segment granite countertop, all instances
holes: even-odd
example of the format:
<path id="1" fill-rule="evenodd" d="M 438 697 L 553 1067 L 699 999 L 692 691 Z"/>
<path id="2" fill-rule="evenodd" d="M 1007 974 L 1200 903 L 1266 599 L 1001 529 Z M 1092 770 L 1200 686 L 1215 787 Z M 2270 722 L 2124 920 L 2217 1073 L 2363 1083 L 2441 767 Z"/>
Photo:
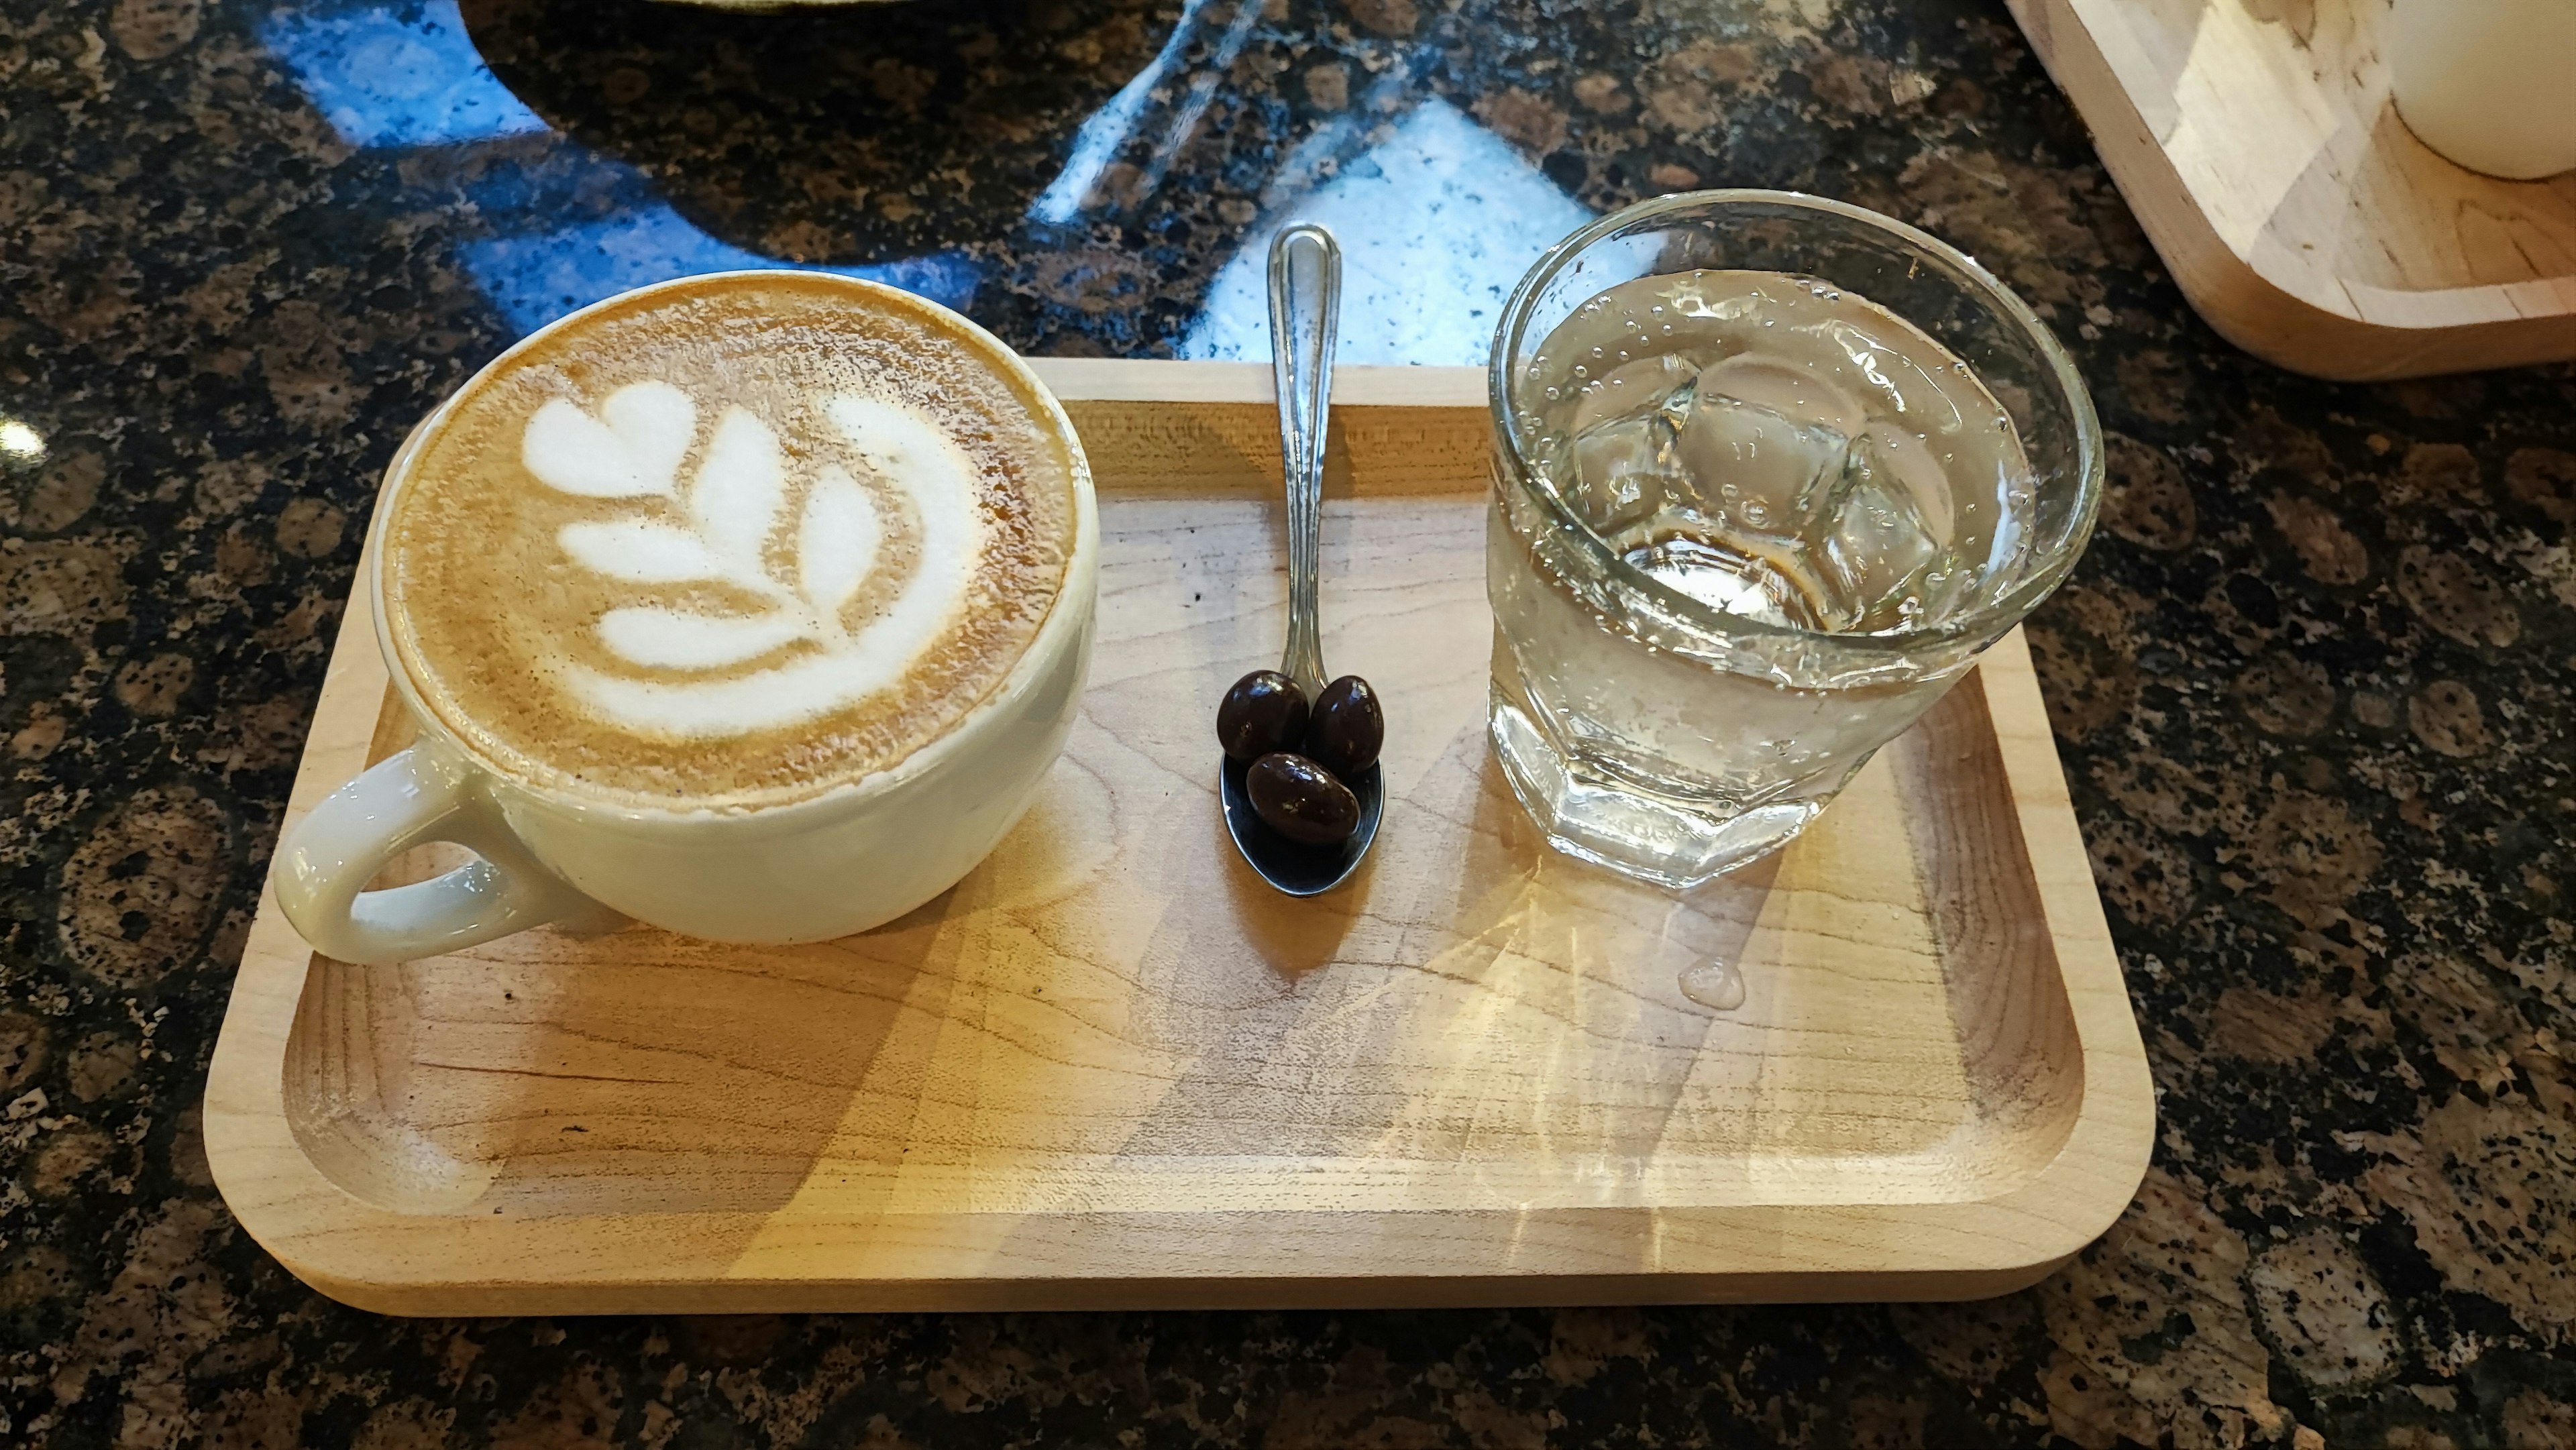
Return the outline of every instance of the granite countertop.
<path id="1" fill-rule="evenodd" d="M 2556 368 L 2364 388 L 2294 378 L 2238 353 L 2192 316 L 2000 4 L 1969 0 L 1048 0 L 952 0 L 812 16 L 701 12 L 603 0 L 154 0 L 15 0 L 0 17 L 0 627 L 7 931 L 0 980 L 0 1442 L 74 1446 L 1422 1445 L 1801 1443 L 2576 1445 L 2576 554 L 2576 371 Z M 1331 219 L 1351 247 L 1353 360 L 1472 362 L 1504 288 L 1542 245 L 1597 208 L 1700 183 L 1799 187 L 1885 209 L 1970 248 L 2030 299 L 2073 347 L 2111 433 L 2111 490 L 2097 543 L 2031 637 L 2161 1097 L 2155 1163 L 2127 1216 L 2077 1262 L 2027 1293 L 1976 1305 L 1734 1309 L 393 1321 L 345 1309 L 300 1286 L 236 1229 L 209 1182 L 198 1109 L 209 1057 L 380 468 L 414 419 L 527 327 L 626 285 L 763 257 L 848 267 L 941 297 L 1033 353 L 1229 357 L 1263 345 L 1245 243 L 1291 213 Z M 2308 0 L 2246 2 L 2285 22 Z"/>

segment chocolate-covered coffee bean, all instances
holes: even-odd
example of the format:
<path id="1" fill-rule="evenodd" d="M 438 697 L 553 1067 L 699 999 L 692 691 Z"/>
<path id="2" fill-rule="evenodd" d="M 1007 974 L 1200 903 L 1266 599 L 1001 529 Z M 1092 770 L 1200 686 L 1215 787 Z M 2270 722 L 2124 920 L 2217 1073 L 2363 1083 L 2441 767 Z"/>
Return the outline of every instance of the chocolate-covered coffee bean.
<path id="1" fill-rule="evenodd" d="M 1364 678 L 1346 675 L 1326 685 L 1314 701 L 1303 734 L 1303 753 L 1346 782 L 1378 760 L 1385 732 L 1378 698 Z"/>
<path id="2" fill-rule="evenodd" d="M 1316 762 L 1301 755 L 1280 752 L 1263 755 L 1246 770 L 1246 789 L 1257 817 L 1289 840 L 1311 845 L 1333 845 L 1348 839 L 1358 826 L 1359 805 L 1352 791 Z"/>
<path id="3" fill-rule="evenodd" d="M 1248 763 L 1272 752 L 1297 750 L 1309 722 L 1309 705 L 1300 687 L 1288 676 L 1276 670 L 1257 670 L 1242 677 L 1226 694 L 1217 714 L 1217 731 L 1223 751 L 1229 758 Z"/>

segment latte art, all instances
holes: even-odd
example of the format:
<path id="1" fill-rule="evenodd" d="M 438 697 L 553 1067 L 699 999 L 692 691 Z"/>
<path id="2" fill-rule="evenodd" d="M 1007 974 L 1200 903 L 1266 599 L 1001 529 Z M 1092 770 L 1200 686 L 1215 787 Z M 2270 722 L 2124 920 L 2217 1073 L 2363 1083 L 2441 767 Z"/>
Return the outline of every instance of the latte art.
<path id="1" fill-rule="evenodd" d="M 778 280 L 751 294 L 663 297 L 627 316 L 614 307 L 470 389 L 389 514 L 387 589 L 401 595 L 395 646 L 438 714 L 472 744 L 555 784 L 620 797 L 780 800 L 895 763 L 965 713 L 1007 674 L 1051 607 L 1071 546 L 1073 453 L 985 342 L 908 301 L 885 312 L 852 308 L 823 285 Z"/>
<path id="2" fill-rule="evenodd" d="M 901 405 L 844 393 L 828 397 L 819 409 L 871 483 L 863 485 L 842 461 L 825 462 L 799 488 L 791 484 L 777 433 L 740 405 L 719 416 L 684 491 L 679 476 L 697 425 L 694 399 L 666 382 L 628 384 L 604 400 L 598 419 L 563 398 L 547 401 L 528 422 L 520 454 L 531 475 L 565 495 L 638 500 L 645 507 L 615 517 L 565 523 L 556 536 L 565 554 L 597 575 L 634 586 L 721 585 L 750 610 L 710 613 L 656 604 L 622 605 L 605 612 L 595 627 L 601 643 L 636 673 L 618 674 L 576 665 L 569 682 L 600 713 L 633 729 L 691 737 L 725 737 L 806 721 L 888 687 L 950 623 L 976 573 L 982 539 L 974 510 L 974 462 L 929 419 Z M 871 620 L 852 621 L 847 609 L 880 558 L 880 492 L 914 507 L 920 532 L 916 566 L 889 607 Z M 663 679 L 722 671 L 758 661 L 764 669 L 717 680 Z"/>

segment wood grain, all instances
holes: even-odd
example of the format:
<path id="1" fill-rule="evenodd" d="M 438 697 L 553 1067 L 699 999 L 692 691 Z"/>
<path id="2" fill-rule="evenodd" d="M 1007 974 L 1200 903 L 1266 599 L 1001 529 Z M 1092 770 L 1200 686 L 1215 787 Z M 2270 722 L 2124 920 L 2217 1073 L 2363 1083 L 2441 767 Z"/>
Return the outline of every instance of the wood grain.
<path id="1" fill-rule="evenodd" d="M 353 1304 L 400 1313 L 1953 1297 L 2017 1288 L 2083 1246 L 2124 1208 L 2146 1165 L 2153 1113 L 2142 1053 L 2021 640 L 2012 636 L 1786 853 L 1682 900 L 1548 854 L 1495 773 L 1481 729 L 1490 627 L 1481 589 L 1486 425 L 1481 376 L 1466 370 L 1344 370 L 1325 526 L 1327 658 L 1378 683 L 1390 703 L 1387 826 L 1365 871 L 1341 892 L 1303 903 L 1270 894 L 1234 859 L 1217 819 L 1209 710 L 1233 677 L 1276 656 L 1284 615 L 1267 369 L 1061 362 L 1041 366 L 1078 420 L 1102 483 L 1102 632 L 1081 723 L 1037 807 L 988 862 L 942 900 L 879 932 L 805 948 L 722 948 L 638 928 L 582 940 L 544 931 L 401 968 L 357 968 L 312 955 L 264 898 L 217 1049 L 205 1121 L 218 1184 L 248 1230 L 303 1279 Z M 346 619 L 288 818 L 404 739 L 361 598 Z M 1741 964 L 1746 1004 L 1716 1015 L 1680 996 L 1679 971 L 1715 953 Z"/>
<path id="2" fill-rule="evenodd" d="M 2507 182 L 2463 170 L 2417 142 L 2390 105 L 2387 65 L 2379 50 L 2386 0 L 2007 0 L 2033 45 L 2090 126 L 2104 163 L 2193 305 L 2232 342 L 2289 369 L 2337 379 L 2382 379 L 2576 358 L 2576 173 L 2541 182 Z"/>

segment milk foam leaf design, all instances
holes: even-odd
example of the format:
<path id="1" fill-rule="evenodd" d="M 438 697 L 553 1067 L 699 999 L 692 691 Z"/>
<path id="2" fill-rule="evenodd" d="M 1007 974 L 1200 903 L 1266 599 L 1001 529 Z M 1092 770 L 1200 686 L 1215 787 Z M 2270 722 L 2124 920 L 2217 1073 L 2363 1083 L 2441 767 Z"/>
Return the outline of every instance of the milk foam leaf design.
<path id="1" fill-rule="evenodd" d="M 603 521 L 579 521 L 562 526 L 557 541 L 569 556 L 589 570 L 623 582 L 651 584 L 691 582 L 722 578 L 725 568 L 694 533 L 670 525 L 636 518 Z"/>
<path id="2" fill-rule="evenodd" d="M 805 602 L 822 617 L 836 619 L 869 574 L 881 542 L 881 524 L 869 495 L 846 470 L 836 464 L 825 466 L 806 499 L 797 539 L 799 586 Z"/>
<path id="3" fill-rule="evenodd" d="M 667 384 L 641 382 L 611 394 L 593 415 L 567 400 L 547 403 L 528 421 L 521 456 L 541 483 L 581 498 L 636 500 L 630 510 L 562 523 L 555 538 L 571 562 L 597 577 L 633 586 L 722 585 L 719 604 L 694 590 L 686 600 L 638 600 L 606 609 L 594 626 L 597 640 L 620 667 L 612 672 L 569 661 L 564 683 L 589 706 L 629 728 L 688 738 L 719 738 L 804 719 L 894 685 L 967 604 L 983 548 L 977 468 L 964 449 L 927 415 L 900 403 L 840 393 L 824 398 L 821 410 L 843 455 L 793 479 L 779 434 L 746 407 L 728 405 L 700 438 L 698 405 Z M 854 468 L 901 489 L 916 529 L 908 574 L 864 622 L 843 618 L 883 558 L 886 525 L 876 483 L 862 485 Z"/>
<path id="4" fill-rule="evenodd" d="M 719 419 L 688 493 L 687 510 L 701 538 L 737 573 L 768 579 L 762 557 L 766 541 L 780 518 L 786 498 L 784 465 L 777 435 L 747 409 L 733 405 Z"/>
<path id="5" fill-rule="evenodd" d="M 620 388 L 605 398 L 600 413 L 646 476 L 657 481 L 656 493 L 669 494 L 696 432 L 697 412 L 694 400 L 680 388 L 661 381 L 644 381 Z"/>
<path id="6" fill-rule="evenodd" d="M 671 495 L 681 457 L 695 429 L 695 405 L 685 394 L 665 383 L 647 382 L 621 388 L 602 407 L 608 421 L 595 419 L 567 399 L 550 400 L 539 408 L 522 435 L 522 461 L 532 474 L 557 491 L 587 497 L 616 498 Z"/>
<path id="7" fill-rule="evenodd" d="M 766 606 L 751 614 L 705 614 L 656 606 L 613 608 L 597 623 L 597 635 L 614 655 L 634 666 L 691 671 L 718 669 L 763 655 L 801 638 L 830 650 L 845 646 L 848 637 L 838 618 L 809 604 L 770 572 L 765 549 L 786 507 L 787 479 L 777 434 L 744 407 L 728 407 L 718 419 L 683 500 L 673 486 L 694 437 L 698 409 L 688 395 L 667 384 L 649 381 L 618 389 L 601 406 L 601 422 L 564 400 L 548 402 L 530 419 L 522 456 L 541 481 L 564 492 L 591 497 L 664 497 L 680 507 L 566 523 L 556 539 L 570 559 L 591 572 L 624 583 L 650 585 L 720 582 Z M 866 534 L 828 549 L 821 571 L 846 570 L 853 546 L 874 555 L 875 519 L 860 520 Z M 820 507 L 827 518 L 846 522 L 849 511 L 838 495 Z"/>
<path id="8" fill-rule="evenodd" d="M 805 623 L 782 609 L 749 616 L 713 616 L 656 607 L 637 606 L 612 609 L 599 621 L 598 631 L 603 643 L 622 658 L 641 666 L 693 671 L 717 669 L 755 659 L 806 635 Z"/>

